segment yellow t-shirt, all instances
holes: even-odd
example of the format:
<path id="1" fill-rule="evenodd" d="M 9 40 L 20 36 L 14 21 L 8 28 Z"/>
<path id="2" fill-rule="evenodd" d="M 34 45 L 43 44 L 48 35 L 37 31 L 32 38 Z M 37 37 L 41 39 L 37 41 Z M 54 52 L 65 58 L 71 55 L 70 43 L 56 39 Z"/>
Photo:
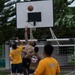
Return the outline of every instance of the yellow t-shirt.
<path id="1" fill-rule="evenodd" d="M 10 51 L 9 57 L 12 58 L 13 58 L 12 63 L 13 64 L 17 64 L 22 63 L 22 58 L 21 53 L 22 55 L 22 50 L 23 46 L 21 45 L 16 49 L 14 49 Z"/>
<path id="2" fill-rule="evenodd" d="M 58 63 L 54 58 L 50 57 L 45 57 L 47 58 L 42 59 L 39 63 L 37 68 L 34 73 L 34 75 L 55 75 L 60 73 L 60 68 Z"/>

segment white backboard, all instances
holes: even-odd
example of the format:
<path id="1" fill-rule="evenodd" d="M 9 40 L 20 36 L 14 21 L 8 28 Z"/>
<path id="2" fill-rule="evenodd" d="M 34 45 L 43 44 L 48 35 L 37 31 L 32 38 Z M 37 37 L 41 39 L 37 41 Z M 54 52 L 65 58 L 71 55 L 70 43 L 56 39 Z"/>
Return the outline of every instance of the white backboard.
<path id="1" fill-rule="evenodd" d="M 33 28 L 37 27 L 35 28 L 42 27 L 53 27 L 53 0 L 49 0 L 45 1 L 32 1 L 26 2 L 16 3 L 16 8 L 17 22 L 17 28 L 26 28 L 24 27 Z M 32 22 L 28 21 L 29 14 L 28 16 L 29 12 L 30 14 L 33 13 L 39 13 L 40 11 L 40 16 L 41 14 L 40 18 L 41 16 L 40 21 Z M 29 6 L 32 5 L 33 6 L 33 10 L 31 11 L 28 10 L 28 6 Z M 38 16 L 35 18 L 36 19 Z M 33 17 L 34 17 L 34 16 L 33 15 Z M 38 19 L 39 19 L 39 18 L 38 17 Z M 35 25 L 34 26 L 34 24 L 35 24 Z"/>

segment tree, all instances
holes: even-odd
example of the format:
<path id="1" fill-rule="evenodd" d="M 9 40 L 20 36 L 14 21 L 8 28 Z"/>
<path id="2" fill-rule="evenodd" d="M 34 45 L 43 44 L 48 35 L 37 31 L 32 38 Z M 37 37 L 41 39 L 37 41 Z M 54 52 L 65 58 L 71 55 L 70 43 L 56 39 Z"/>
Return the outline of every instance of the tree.
<path id="1" fill-rule="evenodd" d="M 0 37 L 3 41 L 0 43 L 5 43 L 5 41 L 7 41 L 11 39 L 13 37 L 18 36 L 19 38 L 19 35 L 21 39 L 22 37 L 23 39 L 24 31 L 23 29 L 18 30 L 16 27 L 16 7 L 15 6 L 16 2 L 20 2 L 22 0 L 1 0 L 0 3 L 1 1 L 0 5 L 1 4 L 0 8 L 1 10 L 0 15 L 1 13 L 0 20 L 0 24 L 1 22 L 0 27 L 0 31 L 2 35 L 2 36 L 0 34 Z M 1 37 L 3 36 L 3 38 Z M 21 33 L 21 34 L 20 35 L 20 33 Z"/>
<path id="2" fill-rule="evenodd" d="M 0 26 L 1 28 L 2 26 L 2 19 L 1 19 L 3 16 L 2 12 L 4 7 L 5 0 L 0 0 Z M 1 40 L 0 44 L 3 42 L 4 38 L 4 33 L 3 35 L 2 31 L 0 27 L 0 39 Z"/>
<path id="3" fill-rule="evenodd" d="M 74 36 L 70 36 L 72 35 L 72 29 L 70 29 L 74 27 L 75 29 L 75 24 L 74 26 L 75 22 L 74 19 L 75 21 L 75 14 L 74 10 L 75 8 L 71 8 L 67 6 L 72 3 L 74 0 L 69 1 L 69 2 L 66 0 L 57 0 L 59 1 L 54 0 L 54 28 L 53 29 L 57 37 L 74 37 L 75 35 Z M 66 32 L 67 31 L 69 32 Z"/>
<path id="4" fill-rule="evenodd" d="M 71 8 L 67 6 L 72 3 L 74 0 L 72 0 L 69 2 L 66 1 L 68 0 L 54 0 L 54 25 L 53 30 L 56 36 L 59 37 L 71 37 L 72 34 L 72 37 L 75 37 L 75 35 L 71 32 L 75 32 L 74 31 L 75 25 L 74 27 L 75 21 L 75 8 Z M 8 0 L 1 0 L 0 3 L 0 10 L 1 8 L 0 13 L 0 35 L 1 33 L 0 38 L 2 41 L 1 43 L 3 43 L 8 40 L 9 40 L 13 37 L 17 36 L 21 38 L 22 40 L 24 37 L 24 29 L 16 29 L 16 9 L 15 4 L 16 2 L 20 2 L 22 0 L 12 0 L 14 1 Z M 43 28 L 40 28 L 36 29 L 36 31 L 33 31 L 34 37 L 38 39 L 38 38 L 41 39 L 51 38 L 51 36 L 49 28 L 45 28 L 41 29 Z M 28 1 L 26 0 L 25 0 L 23 1 Z M 65 31 L 67 30 L 68 32 Z"/>
<path id="5" fill-rule="evenodd" d="M 1 34 L 3 35 L 3 39 L 2 36 L 0 36 L 3 41 L 0 43 L 3 43 L 8 40 L 12 38 L 12 37 L 16 35 L 16 12 L 14 4 L 15 4 L 15 1 L 7 0 L 2 0 L 3 2 L 1 7 L 0 5 L 1 10 L 2 9 L 0 13 L 1 14 L 0 21 L 1 24 L 0 27 Z M 1 1 L 0 0 L 0 2 L 1 2 Z"/>

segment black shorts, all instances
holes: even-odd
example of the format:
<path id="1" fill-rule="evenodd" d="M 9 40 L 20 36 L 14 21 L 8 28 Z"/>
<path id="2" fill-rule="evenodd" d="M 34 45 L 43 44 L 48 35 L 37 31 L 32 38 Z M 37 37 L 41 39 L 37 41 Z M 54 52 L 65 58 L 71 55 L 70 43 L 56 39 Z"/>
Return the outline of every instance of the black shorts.
<path id="1" fill-rule="evenodd" d="M 28 58 L 23 58 L 23 67 L 27 69 L 29 69 L 30 63 L 31 60 Z"/>
<path id="2" fill-rule="evenodd" d="M 11 64 L 11 69 L 12 73 L 20 73 L 20 75 L 23 71 L 23 70 L 22 66 L 23 68 L 22 63 L 18 64 Z"/>
<path id="3" fill-rule="evenodd" d="M 28 75 L 31 74 L 33 74 L 35 70 L 29 69 L 28 71 Z"/>

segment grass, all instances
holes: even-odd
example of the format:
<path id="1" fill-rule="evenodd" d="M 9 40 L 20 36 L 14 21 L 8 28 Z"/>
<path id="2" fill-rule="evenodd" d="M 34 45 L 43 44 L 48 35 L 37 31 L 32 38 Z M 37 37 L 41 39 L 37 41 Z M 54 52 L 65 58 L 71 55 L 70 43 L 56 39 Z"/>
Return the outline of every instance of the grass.
<path id="1" fill-rule="evenodd" d="M 3 73 L 5 72 L 1 73 L 0 74 L 1 75 L 8 75 L 8 73 Z"/>
<path id="2" fill-rule="evenodd" d="M 6 71 L 1 70 L 3 71 L 0 70 L 0 75 L 8 75 L 9 73 L 10 72 Z M 0 67 L 0 69 L 3 69 L 6 67 Z"/>
<path id="3" fill-rule="evenodd" d="M 0 72 L 0 75 L 8 75 L 9 74 L 10 75 L 10 73 L 5 71 L 1 71 L 3 72 Z M 62 71 L 61 69 L 61 73 L 58 75 L 64 75 L 70 72 L 66 71 Z M 5 67 L 0 67 L 0 68 L 4 68 Z"/>
<path id="4" fill-rule="evenodd" d="M 0 75 L 9 75 L 7 74 L 11 75 L 9 73 L 5 72 L 1 72 Z M 69 73 L 67 72 L 62 72 L 58 75 L 63 75 Z"/>

